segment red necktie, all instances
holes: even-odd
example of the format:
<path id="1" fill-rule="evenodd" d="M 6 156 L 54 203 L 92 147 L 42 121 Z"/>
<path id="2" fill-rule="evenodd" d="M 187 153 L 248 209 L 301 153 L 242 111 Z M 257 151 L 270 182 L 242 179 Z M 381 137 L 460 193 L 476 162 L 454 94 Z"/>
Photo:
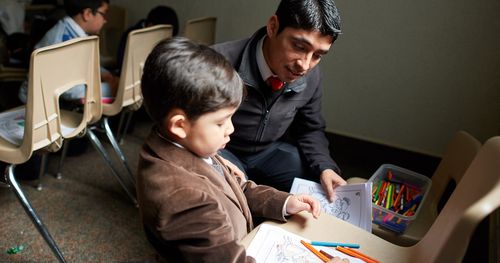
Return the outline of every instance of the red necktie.
<path id="1" fill-rule="evenodd" d="M 275 76 L 270 76 L 266 81 L 266 82 L 271 88 L 273 92 L 275 92 L 279 90 L 284 86 L 284 82 L 279 79 L 279 78 Z"/>

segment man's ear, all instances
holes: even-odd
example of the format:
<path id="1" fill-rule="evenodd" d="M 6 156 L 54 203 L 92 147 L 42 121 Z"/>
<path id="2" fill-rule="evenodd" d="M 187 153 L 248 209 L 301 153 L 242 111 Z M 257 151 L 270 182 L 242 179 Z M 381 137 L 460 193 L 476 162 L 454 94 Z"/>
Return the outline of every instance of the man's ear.
<path id="1" fill-rule="evenodd" d="M 168 116 L 168 117 L 165 124 L 168 132 L 177 137 L 180 139 L 182 139 L 186 138 L 188 131 L 189 131 L 190 123 L 185 112 L 179 109 L 174 109 Z"/>
<path id="2" fill-rule="evenodd" d="M 278 33 L 279 27 L 279 21 L 277 16 L 275 15 L 274 15 L 269 18 L 266 28 L 268 37 L 273 37 Z"/>

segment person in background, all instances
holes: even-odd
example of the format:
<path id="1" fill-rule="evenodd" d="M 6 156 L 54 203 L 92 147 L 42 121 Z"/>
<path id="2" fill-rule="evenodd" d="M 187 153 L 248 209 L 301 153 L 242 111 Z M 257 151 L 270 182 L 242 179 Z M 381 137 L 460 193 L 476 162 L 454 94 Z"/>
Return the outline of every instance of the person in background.
<path id="1" fill-rule="evenodd" d="M 333 190 L 336 186 L 347 184 L 340 174 L 340 170 L 330 155 L 328 144 L 324 131 L 326 125 L 321 112 L 322 87 L 320 70 L 318 64 L 328 52 L 340 33 L 340 19 L 338 11 L 333 0 L 281 0 L 275 14 L 270 17 L 266 26 L 261 28 L 249 38 L 213 45 L 214 49 L 224 55 L 242 77 L 248 94 L 233 118 L 235 130 L 231 141 L 220 154 L 246 172 L 249 178 L 259 183 L 273 186 L 284 191 L 289 191 L 295 177 L 312 179 L 321 183 L 330 200 L 333 198 Z"/>
<path id="2" fill-rule="evenodd" d="M 6 35 L 10 35 L 14 33 L 23 33 L 24 31 L 25 8 L 23 2 L 16 0 L 0 0 L 0 30 Z"/>
<path id="3" fill-rule="evenodd" d="M 65 0 L 64 3 L 65 10 L 67 15 L 55 24 L 34 47 L 35 49 L 55 44 L 75 38 L 91 35 L 98 35 L 103 26 L 106 22 L 109 4 L 109 0 Z M 101 68 L 101 78 L 102 98 L 109 98 L 114 97 L 118 86 L 119 80 L 104 68 Z M 85 97 L 85 89 L 84 85 L 78 85 L 60 95 L 62 99 L 70 101 L 77 101 Z M 27 81 L 21 87 L 19 91 L 19 97 L 22 102 L 26 104 L 27 94 Z"/>
<path id="4" fill-rule="evenodd" d="M 118 76 L 120 75 L 125 51 L 125 47 L 127 39 L 128 34 L 133 30 L 145 28 L 151 26 L 157 25 L 164 24 L 172 25 L 173 32 L 173 36 L 177 35 L 179 30 L 179 26 L 178 17 L 174 9 L 170 7 L 161 5 L 155 7 L 149 11 L 146 19 L 142 19 L 134 25 L 127 29 L 122 35 L 119 44 L 117 52 L 117 67 L 116 71 Z"/>
<path id="5" fill-rule="evenodd" d="M 170 262 L 256 262 L 253 258 L 246 255 L 245 249 L 240 242 L 254 227 L 252 217 L 262 217 L 285 221 L 287 216 L 306 210 L 315 217 L 319 216 L 320 206 L 318 201 L 307 195 L 292 195 L 264 185 L 258 185 L 232 172 L 231 166 L 226 166 L 216 152 L 229 142 L 233 129 L 231 118 L 243 99 L 243 82 L 224 57 L 210 48 L 181 37 L 175 37 L 159 43 L 147 57 L 141 82 L 145 109 L 155 123 L 140 152 L 137 179 L 137 193 L 141 216 L 146 235 L 158 253 L 161 261 Z"/>

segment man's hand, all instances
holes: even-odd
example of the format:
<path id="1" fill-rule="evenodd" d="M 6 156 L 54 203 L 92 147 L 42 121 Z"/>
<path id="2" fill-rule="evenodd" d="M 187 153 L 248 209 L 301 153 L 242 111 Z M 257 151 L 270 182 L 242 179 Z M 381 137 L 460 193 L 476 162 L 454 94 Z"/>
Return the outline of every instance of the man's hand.
<path id="1" fill-rule="evenodd" d="M 332 202 L 334 194 L 333 193 L 335 188 L 340 185 L 345 185 L 346 181 L 335 172 L 334 171 L 330 169 L 326 169 L 321 173 L 320 178 L 321 184 L 330 202 Z"/>
<path id="2" fill-rule="evenodd" d="M 314 218 L 318 218 L 318 217 L 320 213 L 320 205 L 319 201 L 312 197 L 308 195 L 304 195 L 303 194 L 299 195 L 295 195 L 291 196 L 286 205 L 286 210 L 287 214 L 294 214 L 298 213 L 302 211 L 306 211 L 312 214 Z"/>

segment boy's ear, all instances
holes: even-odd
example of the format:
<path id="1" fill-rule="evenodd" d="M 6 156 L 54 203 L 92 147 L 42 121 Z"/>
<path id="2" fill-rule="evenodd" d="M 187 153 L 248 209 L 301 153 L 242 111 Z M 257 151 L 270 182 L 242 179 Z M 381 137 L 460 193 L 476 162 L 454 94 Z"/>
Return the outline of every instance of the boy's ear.
<path id="1" fill-rule="evenodd" d="M 83 21 L 87 21 L 91 19 L 94 14 L 92 13 L 92 9 L 90 8 L 86 8 L 81 12 Z"/>
<path id="2" fill-rule="evenodd" d="M 166 126 L 167 131 L 180 139 L 182 139 L 186 138 L 189 127 L 189 121 L 186 115 L 183 110 L 174 109 L 167 119 Z"/>
<path id="3" fill-rule="evenodd" d="M 277 16 L 275 15 L 274 15 L 270 17 L 266 26 L 267 33 L 268 37 L 273 37 L 277 34 L 279 27 L 279 21 Z"/>

